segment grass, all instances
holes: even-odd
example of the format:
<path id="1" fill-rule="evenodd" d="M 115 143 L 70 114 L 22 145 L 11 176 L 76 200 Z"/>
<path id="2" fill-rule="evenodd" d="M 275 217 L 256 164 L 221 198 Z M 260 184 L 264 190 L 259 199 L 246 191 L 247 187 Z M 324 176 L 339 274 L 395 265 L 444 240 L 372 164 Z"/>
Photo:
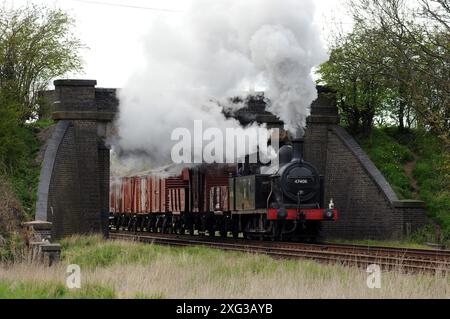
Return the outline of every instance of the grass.
<path id="1" fill-rule="evenodd" d="M 77 290 L 71 290 L 61 283 L 56 281 L 44 281 L 42 282 L 32 281 L 14 282 L 6 280 L 0 282 L 0 299 L 69 299 L 67 298 L 76 299 L 111 299 L 115 297 L 114 290 L 106 286 L 89 284 Z"/>
<path id="2" fill-rule="evenodd" d="M 44 129 L 56 123 L 55 122 L 53 119 L 39 119 L 39 120 L 35 122 L 32 124 L 34 128 L 35 127 L 40 129 Z"/>
<path id="3" fill-rule="evenodd" d="M 407 275 L 396 272 L 382 273 L 382 289 L 370 289 L 366 287 L 367 274 L 364 269 L 331 265 L 326 265 L 304 260 L 276 260 L 266 256 L 222 251 L 196 247 L 188 248 L 176 248 L 137 243 L 114 241 L 105 241 L 98 237 L 73 237 L 63 241 L 63 258 L 60 264 L 50 268 L 36 265 L 18 264 L 0 267 L 0 298 L 123 298 L 153 299 L 168 298 L 361 298 L 450 298 L 450 278 L 436 275 Z M 78 290 L 67 289 L 65 285 L 67 264 L 78 263 L 81 268 L 81 280 L 82 288 Z"/>
<path id="4" fill-rule="evenodd" d="M 391 185 L 400 199 L 411 199 L 413 188 L 413 178 L 418 186 L 418 198 L 426 203 L 428 215 L 433 222 L 441 226 L 443 235 L 441 241 L 450 241 L 450 172 L 447 160 L 450 156 L 443 142 L 437 137 L 429 133 L 418 130 L 410 130 L 400 131 L 395 127 L 375 128 L 370 137 L 358 139 L 363 148 Z M 433 240 L 434 234 L 434 227 L 427 227 L 419 233 L 412 238 L 421 241 Z M 412 173 L 412 178 L 405 173 L 405 164 L 412 161 L 416 157 L 417 161 Z"/>
<path id="5" fill-rule="evenodd" d="M 373 246 L 388 247 L 399 248 L 420 249 L 433 249 L 432 247 L 419 243 L 411 239 L 407 239 L 402 241 L 387 241 L 365 240 L 345 240 L 336 239 L 328 241 L 332 243 L 352 244 L 359 245 Z"/>
<path id="6" fill-rule="evenodd" d="M 404 165 L 415 158 L 409 148 L 398 143 L 394 138 L 390 136 L 382 129 L 374 129 L 370 137 L 363 139 L 358 139 L 361 145 L 371 159 L 389 182 L 400 199 L 410 199 L 412 192 L 411 182 L 404 169 Z"/>

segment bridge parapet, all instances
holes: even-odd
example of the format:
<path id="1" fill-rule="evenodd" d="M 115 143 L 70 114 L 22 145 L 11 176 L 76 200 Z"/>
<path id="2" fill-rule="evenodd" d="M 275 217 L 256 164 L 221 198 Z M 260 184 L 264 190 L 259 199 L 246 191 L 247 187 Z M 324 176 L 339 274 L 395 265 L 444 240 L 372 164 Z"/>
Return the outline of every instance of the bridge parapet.
<path id="1" fill-rule="evenodd" d="M 104 140 L 108 136 L 109 124 L 114 118 L 117 111 L 118 102 L 113 89 L 95 89 L 96 80 L 56 80 L 52 116 L 57 122 L 56 127 L 47 147 L 41 171 L 36 215 L 36 219 L 52 222 L 52 238 L 60 238 L 71 234 L 94 233 L 102 232 L 107 221 L 102 213 L 109 210 L 109 191 L 110 151 Z"/>

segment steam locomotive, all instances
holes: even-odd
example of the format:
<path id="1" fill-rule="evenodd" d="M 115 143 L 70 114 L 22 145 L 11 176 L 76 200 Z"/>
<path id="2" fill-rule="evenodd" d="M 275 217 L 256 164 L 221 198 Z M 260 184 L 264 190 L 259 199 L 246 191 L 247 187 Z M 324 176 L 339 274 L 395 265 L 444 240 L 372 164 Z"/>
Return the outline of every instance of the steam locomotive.
<path id="1" fill-rule="evenodd" d="M 237 164 L 207 164 L 183 169 L 179 176 L 164 177 L 159 174 L 152 173 L 131 177 L 116 178 L 111 180 L 110 199 L 110 228 L 133 231 L 189 234 L 227 237 L 257 239 L 307 241 L 313 241 L 318 238 L 322 222 L 335 221 L 338 217 L 338 211 L 331 200 L 325 207 L 324 200 L 324 180 L 313 165 L 303 160 L 303 139 L 294 139 L 291 144 L 282 145 L 278 153 L 278 166 L 263 165 L 260 163 L 252 164 L 247 161 Z"/>

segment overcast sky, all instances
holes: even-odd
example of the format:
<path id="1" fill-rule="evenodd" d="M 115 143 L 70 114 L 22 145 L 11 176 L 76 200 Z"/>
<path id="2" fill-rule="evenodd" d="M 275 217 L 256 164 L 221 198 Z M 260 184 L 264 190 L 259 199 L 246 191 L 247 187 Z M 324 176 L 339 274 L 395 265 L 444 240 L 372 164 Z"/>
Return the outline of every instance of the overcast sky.
<path id="1" fill-rule="evenodd" d="M 82 51 L 85 64 L 84 73 L 69 76 L 73 78 L 82 78 L 97 79 L 99 87 L 121 87 L 132 72 L 137 69 L 142 61 L 141 46 L 151 19 L 164 19 L 176 24 L 189 4 L 189 0 L 3 0 L 7 6 L 13 6 L 17 7 L 27 3 L 45 4 L 51 7 L 60 7 L 75 17 L 77 25 L 76 33 L 84 44 L 90 49 Z M 342 0 L 316 0 L 317 6 L 316 20 L 323 30 L 322 39 L 326 40 L 328 34 L 333 32 L 330 22 L 333 18 L 347 25 L 352 21 L 341 7 Z M 163 11 L 137 8 L 131 6 L 159 9 Z M 101 3 L 125 5 L 131 7 L 106 5 Z"/>

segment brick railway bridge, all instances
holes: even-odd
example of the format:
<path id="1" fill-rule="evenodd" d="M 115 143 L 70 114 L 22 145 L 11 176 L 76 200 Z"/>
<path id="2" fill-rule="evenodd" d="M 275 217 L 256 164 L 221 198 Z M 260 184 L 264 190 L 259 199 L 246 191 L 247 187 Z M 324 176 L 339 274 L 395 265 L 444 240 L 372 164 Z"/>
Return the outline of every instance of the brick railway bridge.
<path id="1" fill-rule="evenodd" d="M 96 88 L 96 80 L 55 80 L 55 91 L 46 92 L 52 104 L 52 116 L 57 122 L 52 135 L 47 144 L 39 182 L 36 220 L 52 222 L 52 238 L 56 239 L 72 234 L 101 233 L 108 223 L 110 166 L 110 149 L 105 143 L 105 137 L 111 134 L 112 122 L 118 111 L 118 102 L 115 89 Z M 426 215 L 423 201 L 399 200 L 389 184 L 357 143 L 339 124 L 338 112 L 333 94 L 319 87 L 319 98 L 313 103 L 305 138 L 304 155 L 306 160 L 316 166 L 325 177 L 326 203 L 331 197 L 341 212 L 340 219 L 336 223 L 324 225 L 323 234 L 326 238 L 359 239 L 395 239 L 402 238 L 426 223 Z M 269 127 L 282 127 L 282 123 L 274 116 L 264 110 L 264 104 L 255 102 L 238 111 L 237 118 L 244 123 L 255 121 L 262 123 L 267 123 Z"/>

